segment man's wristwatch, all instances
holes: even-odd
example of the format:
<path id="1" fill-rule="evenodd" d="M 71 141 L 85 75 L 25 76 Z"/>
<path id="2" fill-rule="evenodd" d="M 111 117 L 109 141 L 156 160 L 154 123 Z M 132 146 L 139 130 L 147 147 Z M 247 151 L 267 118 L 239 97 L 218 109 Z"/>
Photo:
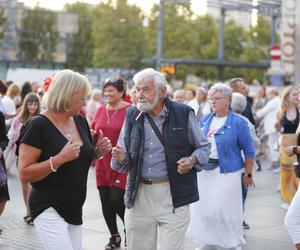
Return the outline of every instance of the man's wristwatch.
<path id="1" fill-rule="evenodd" d="M 298 147 L 296 146 L 295 145 L 292 149 L 293 153 L 297 155 L 298 153 Z"/>
<path id="2" fill-rule="evenodd" d="M 250 178 L 252 178 L 252 173 L 245 173 L 244 176 Z"/>
<path id="3" fill-rule="evenodd" d="M 197 161 L 196 157 L 195 156 L 191 156 L 189 157 L 191 164 L 190 168 L 193 168 Z"/>

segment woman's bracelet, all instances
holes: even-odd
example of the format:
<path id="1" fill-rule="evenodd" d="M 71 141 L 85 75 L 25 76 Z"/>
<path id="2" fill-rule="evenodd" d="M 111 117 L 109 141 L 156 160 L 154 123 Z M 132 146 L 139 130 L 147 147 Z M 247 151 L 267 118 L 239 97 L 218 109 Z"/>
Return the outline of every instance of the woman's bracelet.
<path id="1" fill-rule="evenodd" d="M 50 164 L 50 168 L 52 172 L 57 172 L 57 169 L 54 168 L 52 160 L 54 158 L 51 156 L 49 160 Z"/>
<path id="2" fill-rule="evenodd" d="M 96 145 L 95 150 L 95 158 L 98 160 L 100 160 L 104 157 L 101 152 L 96 152 L 98 151 L 98 147 Z"/>

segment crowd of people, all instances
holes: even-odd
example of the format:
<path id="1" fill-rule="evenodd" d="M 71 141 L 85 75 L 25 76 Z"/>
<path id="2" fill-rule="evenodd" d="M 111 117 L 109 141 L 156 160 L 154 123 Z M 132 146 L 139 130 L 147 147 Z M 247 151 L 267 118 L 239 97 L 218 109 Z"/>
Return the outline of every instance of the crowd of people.
<path id="1" fill-rule="evenodd" d="M 294 164 L 298 162 L 300 148 L 299 105 L 299 86 L 288 86 L 282 89 L 271 87 L 250 88 L 242 78 L 235 78 L 209 86 L 198 86 L 194 89 L 183 88 L 172 91 L 167 82 L 164 74 L 149 68 L 137 72 L 133 78 L 134 85 L 130 91 L 126 82 L 122 77 L 106 79 L 101 90 L 93 87 L 85 76 L 71 70 L 60 70 L 46 80 L 43 87 L 36 88 L 36 83 L 25 82 L 21 88 L 15 83 L 0 81 L 0 165 L 9 176 L 17 169 L 22 188 L 24 203 L 24 222 L 36 229 L 45 249 L 77 250 L 82 248 L 82 208 L 86 198 L 88 171 L 91 166 L 95 166 L 96 186 L 99 192 L 102 212 L 110 236 L 104 250 L 117 249 L 122 243 L 130 250 L 156 250 L 158 238 L 162 250 L 184 249 L 184 238 L 190 238 L 199 245 L 199 249 L 213 247 L 240 250 L 246 242 L 243 231 L 251 227 L 243 218 L 248 187 L 254 186 L 253 171 L 267 171 L 278 172 L 278 186 L 281 193 L 283 208 L 288 209 L 285 224 L 296 247 L 300 250 L 300 223 L 298 181 L 294 171 Z M 0 216 L 9 198 L 8 182 L 0 187 Z M 123 223 L 125 239 L 122 239 L 117 223 L 118 216 Z M 271 166 L 262 166 L 261 160 L 268 157 Z M 257 96 L 250 95 L 257 90 Z"/>

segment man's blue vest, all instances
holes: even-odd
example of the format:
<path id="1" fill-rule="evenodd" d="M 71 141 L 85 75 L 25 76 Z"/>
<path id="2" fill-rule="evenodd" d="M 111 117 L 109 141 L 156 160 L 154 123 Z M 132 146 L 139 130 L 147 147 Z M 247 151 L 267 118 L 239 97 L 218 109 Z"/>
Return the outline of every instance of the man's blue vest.
<path id="1" fill-rule="evenodd" d="M 177 162 L 180 158 L 190 156 L 195 149 L 190 144 L 188 138 L 188 122 L 189 114 L 192 110 L 191 108 L 185 105 L 172 102 L 167 98 L 165 99 L 166 117 L 162 129 L 163 136 L 166 146 L 167 168 L 168 176 L 174 209 L 175 208 L 197 201 L 199 198 L 197 184 L 197 173 L 195 168 L 191 169 L 187 174 L 180 174 L 176 171 L 178 166 Z M 144 114 L 139 116 L 140 111 L 136 107 L 132 107 L 127 110 L 124 137 L 126 151 L 128 155 L 130 169 L 127 181 L 127 185 L 125 195 L 125 206 L 130 209 L 133 206 L 141 176 L 141 168 L 143 160 L 144 144 Z"/>

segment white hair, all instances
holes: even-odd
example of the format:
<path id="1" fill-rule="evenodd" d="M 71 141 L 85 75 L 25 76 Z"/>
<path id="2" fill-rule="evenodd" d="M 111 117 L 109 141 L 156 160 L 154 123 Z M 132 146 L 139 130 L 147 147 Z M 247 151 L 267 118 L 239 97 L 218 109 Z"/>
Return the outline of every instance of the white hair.
<path id="1" fill-rule="evenodd" d="M 146 68 L 136 73 L 133 77 L 133 82 L 136 84 L 150 77 L 153 77 L 155 86 L 158 89 L 166 89 L 167 85 L 167 82 L 163 73 L 153 70 L 155 69 L 150 68 Z"/>
<path id="2" fill-rule="evenodd" d="M 232 94 L 232 90 L 228 85 L 221 83 L 217 83 L 213 85 L 210 89 L 208 93 L 208 96 L 210 96 L 216 93 L 217 92 L 221 93 L 221 94 L 230 98 L 231 98 Z"/>
<path id="3" fill-rule="evenodd" d="M 232 111 L 239 114 L 243 114 L 241 113 L 245 110 L 247 103 L 247 101 L 245 96 L 239 93 L 235 92 L 232 94 L 231 107 Z"/>
<path id="4" fill-rule="evenodd" d="M 91 97 L 92 98 L 93 98 L 98 95 L 101 95 L 102 93 L 102 91 L 96 88 L 94 88 L 93 90 L 92 88 Z"/>

